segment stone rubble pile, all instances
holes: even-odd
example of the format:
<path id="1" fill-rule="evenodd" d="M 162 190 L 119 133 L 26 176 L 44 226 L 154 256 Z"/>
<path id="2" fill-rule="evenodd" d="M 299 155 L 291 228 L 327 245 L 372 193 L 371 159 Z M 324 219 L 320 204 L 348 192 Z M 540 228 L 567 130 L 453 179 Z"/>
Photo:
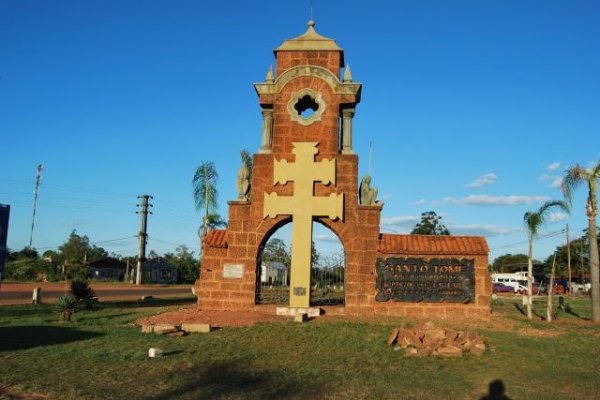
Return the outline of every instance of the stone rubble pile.
<path id="1" fill-rule="evenodd" d="M 466 353 L 472 354 L 476 356 L 480 356 L 484 354 L 486 347 L 483 337 L 478 334 L 475 330 L 461 331 L 450 329 L 444 329 L 436 327 L 433 323 L 428 322 L 421 325 L 416 328 L 410 329 L 402 327 L 396 328 L 390 334 L 387 341 L 388 346 L 393 346 L 394 351 L 399 351 L 404 350 L 404 357 L 424 357 L 429 356 L 452 357 L 461 357 Z"/>

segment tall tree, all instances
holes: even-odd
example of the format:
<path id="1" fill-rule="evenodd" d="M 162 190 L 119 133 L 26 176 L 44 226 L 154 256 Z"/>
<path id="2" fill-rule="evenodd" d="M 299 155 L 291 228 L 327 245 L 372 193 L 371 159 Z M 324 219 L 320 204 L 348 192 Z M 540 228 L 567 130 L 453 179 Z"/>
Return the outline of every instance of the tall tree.
<path id="1" fill-rule="evenodd" d="M 192 183 L 193 187 L 193 193 L 196 209 L 199 211 L 204 209 L 205 213 L 203 219 L 201 231 L 201 237 L 204 237 L 210 228 L 209 223 L 209 214 L 217 209 L 217 192 L 218 174 L 215 165 L 211 162 L 202 162 L 198 167 L 193 177 Z"/>
<path id="2" fill-rule="evenodd" d="M 539 231 L 545 222 L 547 215 L 554 209 L 558 208 L 568 213 L 569 212 L 569 208 L 568 204 L 562 201 L 553 200 L 545 202 L 538 210 L 526 212 L 523 217 L 525 225 L 527 229 L 529 246 L 528 244 L 528 271 L 527 282 L 528 288 L 527 311 L 528 318 L 532 320 L 532 291 L 533 269 L 533 242 Z"/>
<path id="3" fill-rule="evenodd" d="M 194 252 L 189 250 L 184 244 L 176 248 L 175 253 L 166 253 L 164 256 L 167 260 L 177 268 L 180 282 L 192 283 L 199 277 L 199 260 L 194 257 Z"/>
<path id="4" fill-rule="evenodd" d="M 291 257 L 290 253 L 287 248 L 285 243 L 282 239 L 276 238 L 272 238 L 267 241 L 264 248 L 262 257 L 262 261 L 274 261 L 279 262 L 289 267 L 291 261 Z"/>
<path id="5" fill-rule="evenodd" d="M 411 232 L 411 234 L 432 235 L 450 235 L 450 231 L 446 227 L 441 221 L 442 217 L 437 215 L 434 211 L 428 211 L 421 214 L 421 220 L 414 228 Z"/>
<path id="6" fill-rule="evenodd" d="M 588 194 L 586 208 L 586 213 L 588 220 L 590 274 L 592 297 L 592 320 L 595 322 L 600 322 L 600 273 L 597 237 L 596 219 L 598 212 L 597 193 L 597 182 L 600 178 L 600 162 L 590 168 L 586 169 L 577 164 L 568 169 L 562 183 L 562 190 L 566 199 L 571 203 L 572 199 L 572 192 L 581 184 L 586 183 L 588 187 Z"/>

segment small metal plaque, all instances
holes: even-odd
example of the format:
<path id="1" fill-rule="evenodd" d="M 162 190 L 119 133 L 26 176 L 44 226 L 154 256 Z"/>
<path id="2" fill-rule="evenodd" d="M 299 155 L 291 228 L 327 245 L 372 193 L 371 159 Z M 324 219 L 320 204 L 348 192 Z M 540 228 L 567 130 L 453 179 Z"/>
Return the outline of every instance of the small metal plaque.
<path id="1" fill-rule="evenodd" d="M 375 301 L 384 302 L 391 300 L 405 302 L 436 302 L 469 303 L 475 301 L 475 268 L 473 259 L 439 258 L 427 260 L 420 258 L 414 258 L 392 257 L 387 259 L 378 259 L 376 266 L 377 275 L 376 284 L 377 293 Z"/>
<path id="2" fill-rule="evenodd" d="M 244 264 L 224 264 L 223 269 L 223 278 L 230 279 L 239 279 L 243 278 L 244 274 Z"/>
<path id="3" fill-rule="evenodd" d="M 296 296 L 305 296 L 306 294 L 306 288 L 302 287 L 294 287 L 293 290 L 293 294 Z"/>

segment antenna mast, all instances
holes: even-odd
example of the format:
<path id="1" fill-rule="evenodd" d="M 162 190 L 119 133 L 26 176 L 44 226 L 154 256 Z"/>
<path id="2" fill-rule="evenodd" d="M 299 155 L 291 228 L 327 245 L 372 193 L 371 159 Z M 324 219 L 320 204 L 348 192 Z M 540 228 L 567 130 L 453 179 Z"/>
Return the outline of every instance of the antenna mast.
<path id="1" fill-rule="evenodd" d="M 42 177 L 42 171 L 44 167 L 42 164 L 39 164 L 36 169 L 36 181 L 34 191 L 33 207 L 31 227 L 29 245 L 29 249 L 32 249 L 33 233 L 34 231 L 37 202 L 39 187 L 41 183 Z"/>

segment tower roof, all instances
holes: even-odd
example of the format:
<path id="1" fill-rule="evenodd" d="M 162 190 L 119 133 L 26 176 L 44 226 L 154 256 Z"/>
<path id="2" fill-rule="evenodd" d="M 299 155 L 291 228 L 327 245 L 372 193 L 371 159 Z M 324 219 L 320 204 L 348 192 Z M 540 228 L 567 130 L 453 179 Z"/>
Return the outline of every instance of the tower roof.
<path id="1" fill-rule="evenodd" d="M 311 20 L 308 23 L 308 28 L 305 33 L 292 39 L 285 40 L 280 46 L 275 49 L 275 54 L 279 51 L 336 51 L 343 52 L 342 48 L 338 46 L 335 40 L 325 37 L 316 32 L 314 28 L 315 22 Z"/>

